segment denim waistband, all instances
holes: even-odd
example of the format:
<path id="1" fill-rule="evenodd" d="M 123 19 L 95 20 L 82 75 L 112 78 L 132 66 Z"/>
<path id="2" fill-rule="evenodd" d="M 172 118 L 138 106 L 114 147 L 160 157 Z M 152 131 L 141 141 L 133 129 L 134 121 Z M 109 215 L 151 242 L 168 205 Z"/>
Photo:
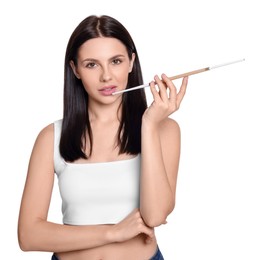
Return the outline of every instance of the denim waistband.
<path id="1" fill-rule="evenodd" d="M 163 256 L 158 246 L 157 249 L 155 253 L 150 259 L 151 260 L 164 260 Z M 53 254 L 51 260 L 59 260 L 55 254 Z"/>
<path id="2" fill-rule="evenodd" d="M 53 254 L 51 260 L 59 260 L 55 254 Z"/>
<path id="3" fill-rule="evenodd" d="M 152 258 L 149 259 L 151 260 L 164 260 L 163 256 L 159 248 L 160 247 L 157 247 L 157 251 L 156 252 L 152 257 Z"/>

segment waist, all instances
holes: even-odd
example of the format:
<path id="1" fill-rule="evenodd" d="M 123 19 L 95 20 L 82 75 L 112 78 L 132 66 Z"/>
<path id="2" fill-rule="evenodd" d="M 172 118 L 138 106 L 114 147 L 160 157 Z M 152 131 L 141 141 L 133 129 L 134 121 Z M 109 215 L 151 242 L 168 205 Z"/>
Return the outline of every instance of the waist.
<path id="1" fill-rule="evenodd" d="M 139 200 L 135 199 L 136 200 L 130 200 L 126 201 L 122 199 L 120 202 L 118 198 L 117 201 L 113 200 L 113 202 L 99 203 L 94 203 L 90 202 L 85 199 L 82 203 L 84 205 L 77 205 L 80 204 L 76 202 L 72 204 L 72 203 L 65 205 L 63 203 L 63 223 L 67 225 L 93 225 L 112 224 L 116 224 L 123 220 L 127 216 L 131 213 L 134 209 L 139 208 Z"/>
<path id="2" fill-rule="evenodd" d="M 120 243 L 113 243 L 98 247 L 84 250 L 70 252 L 60 253 L 55 254 L 59 260 L 83 260 L 87 259 L 96 260 L 112 260 L 117 259 L 130 260 L 134 259 L 138 260 L 146 260 L 151 259 L 154 254 L 156 253 L 157 249 L 157 243 L 155 238 L 150 244 L 145 243 L 146 236 L 144 234 L 140 234 L 140 235 L 130 240 Z"/>

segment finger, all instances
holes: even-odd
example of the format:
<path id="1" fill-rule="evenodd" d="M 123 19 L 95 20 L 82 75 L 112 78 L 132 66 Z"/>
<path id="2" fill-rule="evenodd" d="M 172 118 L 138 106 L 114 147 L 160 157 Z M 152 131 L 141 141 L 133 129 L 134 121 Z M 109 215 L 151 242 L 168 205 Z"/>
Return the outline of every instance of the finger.
<path id="1" fill-rule="evenodd" d="M 184 96 L 185 95 L 188 82 L 188 77 L 184 77 L 182 83 L 182 84 L 176 98 L 177 106 L 177 108 L 179 108 Z"/>
<path id="2" fill-rule="evenodd" d="M 162 79 L 166 84 L 169 89 L 169 97 L 168 97 L 171 101 L 175 101 L 176 99 L 177 91 L 175 86 L 173 82 L 164 74 L 162 74 Z"/>
<path id="3" fill-rule="evenodd" d="M 153 81 L 148 85 L 150 85 L 150 89 L 153 96 L 155 102 L 161 101 L 160 95 L 159 94 L 156 89 L 155 84 L 155 82 Z"/>
<path id="4" fill-rule="evenodd" d="M 159 89 L 159 94 L 162 100 L 162 101 L 166 102 L 164 101 L 168 101 L 168 97 L 166 89 L 167 88 L 162 80 L 156 75 L 154 78 L 156 83 L 157 83 L 157 85 Z"/>
<path id="5" fill-rule="evenodd" d="M 154 237 L 154 229 L 148 227 L 144 225 L 143 224 L 143 228 L 142 233 L 145 233 L 148 237 L 149 239 L 153 239 Z"/>

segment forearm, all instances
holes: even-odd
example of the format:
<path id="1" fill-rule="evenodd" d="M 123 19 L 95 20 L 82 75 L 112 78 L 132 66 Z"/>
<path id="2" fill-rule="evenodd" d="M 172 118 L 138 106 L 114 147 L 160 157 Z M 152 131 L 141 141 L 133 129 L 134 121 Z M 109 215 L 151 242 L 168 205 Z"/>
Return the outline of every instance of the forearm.
<path id="1" fill-rule="evenodd" d="M 142 154 L 141 175 L 141 179 L 140 210 L 143 217 L 147 224 L 151 226 L 156 226 L 162 224 L 165 220 L 167 216 L 172 210 L 174 206 L 174 194 L 170 186 L 165 167 L 163 158 L 162 151 L 161 143 L 159 133 L 159 126 L 152 126 L 143 122 L 142 125 Z"/>
<path id="2" fill-rule="evenodd" d="M 38 251 L 59 252 L 63 252 L 80 250 L 87 249 L 95 247 L 100 246 L 113 242 L 111 237 L 109 234 L 109 226 L 103 225 L 81 226 L 72 226 L 52 223 L 42 220 L 40 220 L 26 228 L 20 228 L 19 233 L 19 241 L 21 249 L 25 251 Z"/>

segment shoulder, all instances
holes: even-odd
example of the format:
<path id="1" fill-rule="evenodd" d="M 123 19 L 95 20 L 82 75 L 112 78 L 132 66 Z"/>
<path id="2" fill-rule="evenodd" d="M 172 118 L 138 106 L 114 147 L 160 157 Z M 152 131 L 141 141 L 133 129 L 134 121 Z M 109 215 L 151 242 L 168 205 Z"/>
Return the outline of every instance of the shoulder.
<path id="1" fill-rule="evenodd" d="M 169 118 L 165 119 L 165 121 L 164 119 L 159 128 L 160 137 L 168 140 L 168 138 L 170 139 L 179 138 L 180 136 L 180 127 L 178 123 L 173 119 Z"/>
<path id="2" fill-rule="evenodd" d="M 53 147 L 54 137 L 54 123 L 52 123 L 46 126 L 39 132 L 35 142 L 34 149 L 35 150 L 48 150 L 52 148 Z"/>
<path id="3" fill-rule="evenodd" d="M 179 161 L 181 142 L 181 137 L 179 124 L 174 120 L 170 118 L 168 118 L 162 122 L 160 126 L 159 133 L 161 145 L 161 147 L 163 154 L 164 161 L 167 162 L 173 163 L 174 167 L 178 165 Z"/>
<path id="4" fill-rule="evenodd" d="M 54 123 L 52 123 L 48 125 L 43 128 L 39 133 L 37 139 L 49 139 L 53 138 L 54 134 Z"/>
<path id="5" fill-rule="evenodd" d="M 55 131 L 59 131 L 61 128 L 62 124 L 62 120 L 58 120 L 51 123 L 49 124 L 42 129 L 39 133 L 37 139 L 38 140 L 52 141 L 54 139 Z"/>
<path id="6" fill-rule="evenodd" d="M 52 165 L 54 152 L 54 127 L 53 123 L 51 123 L 43 128 L 39 133 L 36 139 L 32 150 L 30 162 L 30 170 L 35 170 L 36 168 L 38 173 L 38 171 L 39 165 L 42 169 L 48 167 L 48 165 Z"/>

